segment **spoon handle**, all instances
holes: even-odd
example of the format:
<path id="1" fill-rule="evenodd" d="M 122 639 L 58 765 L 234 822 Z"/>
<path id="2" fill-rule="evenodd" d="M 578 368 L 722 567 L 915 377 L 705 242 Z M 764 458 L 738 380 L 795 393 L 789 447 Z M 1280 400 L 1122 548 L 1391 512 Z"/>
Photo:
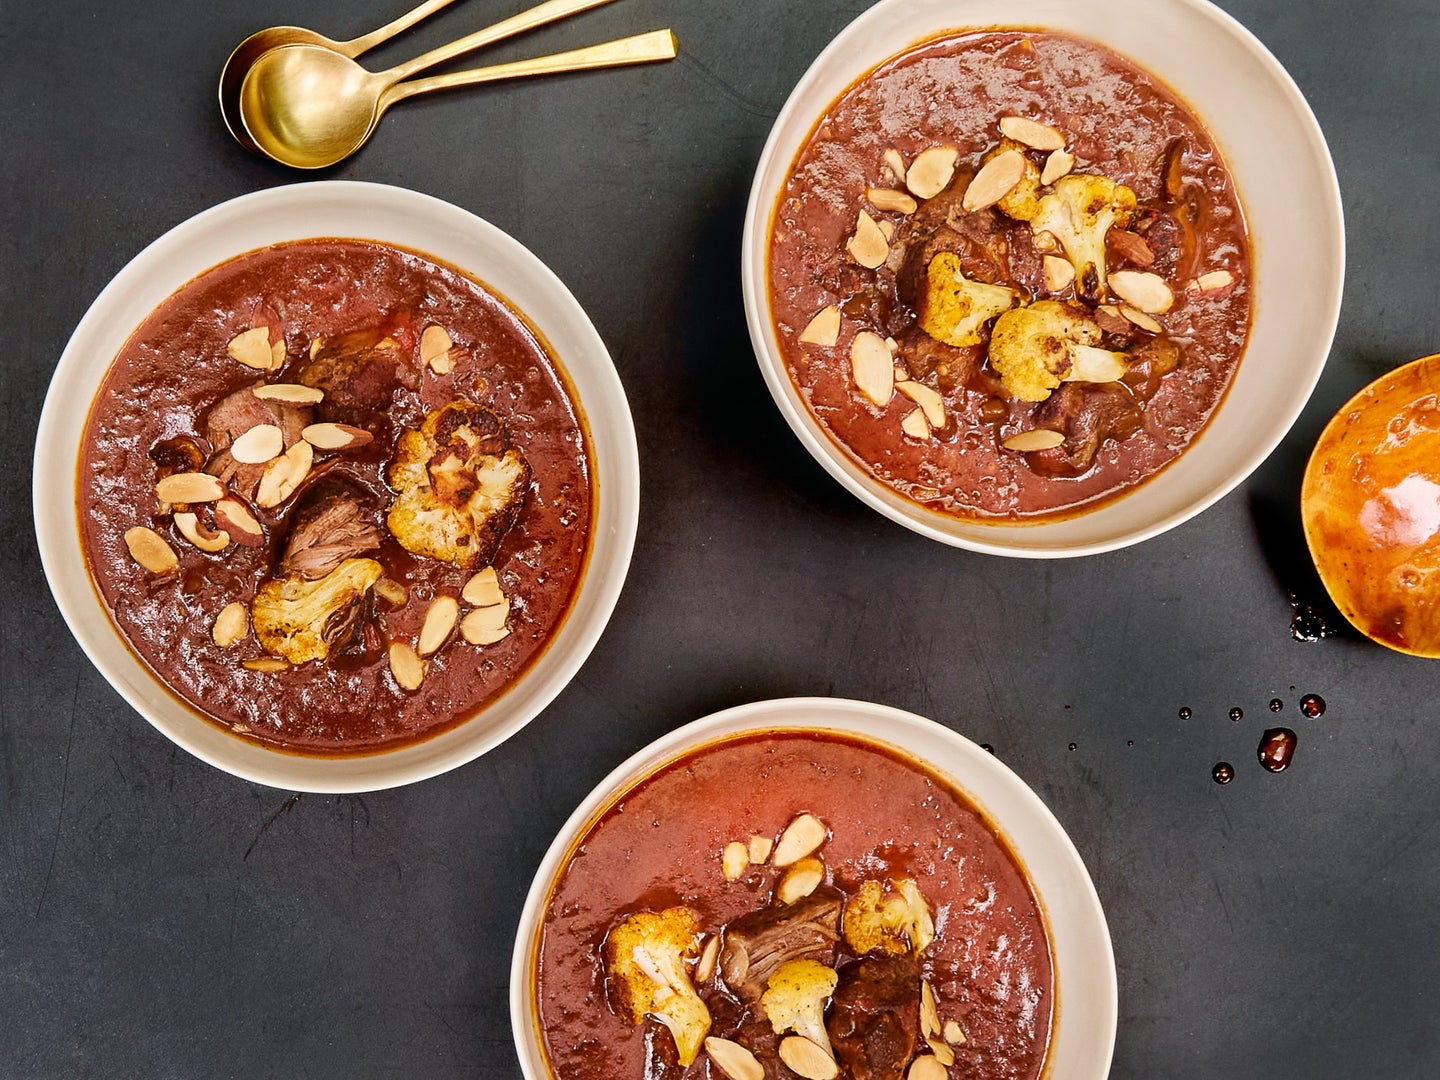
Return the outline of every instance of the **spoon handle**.
<path id="1" fill-rule="evenodd" d="M 379 112 L 405 98 L 433 91 L 520 77 L 672 60 L 677 55 L 678 43 L 672 31 L 665 29 L 591 46 L 568 52 L 398 83 L 386 89 L 379 104 Z"/>
<path id="2" fill-rule="evenodd" d="M 453 0 L 427 0 L 411 10 L 372 32 L 339 44 L 339 51 L 348 58 L 353 59 L 406 30 L 455 1 Z"/>
<path id="3" fill-rule="evenodd" d="M 380 74 L 389 81 L 399 82 L 419 72 L 490 44 L 577 13 L 601 6 L 614 0 L 549 0 L 535 7 L 423 54 L 407 62 L 395 66 Z"/>

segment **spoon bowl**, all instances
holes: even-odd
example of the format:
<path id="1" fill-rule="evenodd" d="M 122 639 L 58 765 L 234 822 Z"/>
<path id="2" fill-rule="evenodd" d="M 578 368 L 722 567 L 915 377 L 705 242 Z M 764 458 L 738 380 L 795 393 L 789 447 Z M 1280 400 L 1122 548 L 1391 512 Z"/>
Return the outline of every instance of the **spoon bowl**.
<path id="1" fill-rule="evenodd" d="M 259 149 L 247 131 L 241 118 L 239 103 L 242 84 L 254 63 L 270 50 L 289 45 L 304 44 L 341 51 L 342 45 L 312 30 L 295 26 L 277 26 L 263 29 L 249 36 L 234 49 L 223 66 L 219 82 L 218 95 L 222 119 L 231 135 L 246 149 L 255 151 Z"/>
<path id="2" fill-rule="evenodd" d="M 306 169 L 321 168 L 346 158 L 363 144 L 378 122 L 385 80 L 329 46 L 312 43 L 293 43 L 270 49 L 256 60 L 243 80 L 238 101 L 243 128 L 259 150 L 285 164 Z"/>

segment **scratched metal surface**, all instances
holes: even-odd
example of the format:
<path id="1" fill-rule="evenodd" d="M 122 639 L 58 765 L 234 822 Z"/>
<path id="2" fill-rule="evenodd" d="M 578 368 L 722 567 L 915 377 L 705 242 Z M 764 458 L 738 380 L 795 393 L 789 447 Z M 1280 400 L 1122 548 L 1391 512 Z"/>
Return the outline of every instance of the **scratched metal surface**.
<path id="1" fill-rule="evenodd" d="M 459 94 L 398 109 L 363 155 L 332 173 L 414 187 L 479 212 L 528 244 L 571 285 L 611 347 L 635 409 L 643 458 L 644 505 L 633 571 L 611 628 L 573 686 L 523 734 L 467 769 L 408 789 L 354 798 L 291 797 L 236 781 L 176 751 L 129 710 L 88 665 L 63 626 L 43 584 L 31 532 L 28 457 L 46 382 L 69 332 L 98 290 L 139 248 L 171 225 L 230 196 L 297 178 L 245 155 L 225 138 L 212 103 L 213 80 L 230 46 L 259 25 L 290 21 L 348 35 L 381 22 L 398 3 L 259 0 L 243 5 L 55 0 L 0 9 L 0 366 L 0 514 L 0 1074 L 9 1077 L 518 1077 L 506 1008 L 507 960 L 523 894 L 551 834 L 599 777 L 644 743 L 698 714 L 760 697 L 833 692 L 918 710 L 994 747 L 1057 812 L 1089 864 L 1111 920 L 1122 988 L 1115 1078 L 1437 1076 L 1440 1036 L 1430 1004 L 1440 981 L 1436 668 L 1343 635 L 1310 645 L 1291 640 L 1289 590 L 1316 599 L 1295 516 L 1299 469 L 1327 416 L 1369 377 L 1440 345 L 1432 272 L 1440 225 L 1432 196 L 1440 143 L 1440 23 L 1432 0 L 1226 2 L 1290 67 L 1332 141 L 1347 202 L 1352 259 L 1338 344 L 1312 405 L 1286 443 L 1246 486 L 1194 522 L 1128 552 L 1058 565 L 994 560 L 932 545 L 863 509 L 809 459 L 769 405 L 744 332 L 737 271 L 744 192 L 771 119 L 812 57 L 866 0 L 629 0 L 495 53 L 564 48 L 669 23 L 683 39 L 683 59 L 668 67 Z M 1291 771 L 1271 777 L 1255 765 L 1255 745 L 1277 695 L 1301 742 Z M 470 0 L 384 55 L 439 42 L 515 5 Z M 1323 720 L 1302 720 L 1295 702 L 1306 691 L 1329 701 Z M 1208 779 L 1218 759 L 1237 765 L 1228 789 Z"/>

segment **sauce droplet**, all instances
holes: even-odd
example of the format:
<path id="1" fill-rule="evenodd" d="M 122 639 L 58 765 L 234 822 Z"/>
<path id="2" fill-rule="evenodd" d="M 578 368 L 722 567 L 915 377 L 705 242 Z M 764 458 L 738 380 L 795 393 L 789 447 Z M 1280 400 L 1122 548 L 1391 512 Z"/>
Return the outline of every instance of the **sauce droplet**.
<path id="1" fill-rule="evenodd" d="M 1265 731 L 1258 749 L 1258 758 L 1261 765 L 1268 771 L 1277 773 L 1286 769 L 1290 764 L 1296 747 L 1297 737 L 1294 731 L 1286 728 L 1276 728 Z"/>
<path id="2" fill-rule="evenodd" d="M 1284 709 L 1284 704 L 1282 700 L 1278 698 L 1270 700 L 1269 707 L 1271 712 L 1280 712 Z"/>
<path id="3" fill-rule="evenodd" d="M 1180 707 L 1178 714 L 1180 720 L 1189 720 L 1192 715 L 1192 710 L 1188 707 Z"/>
<path id="4" fill-rule="evenodd" d="M 1068 748 L 1071 752 L 1077 750 L 1077 744 L 1073 742 L 1068 744 Z"/>
<path id="5" fill-rule="evenodd" d="M 1134 745 L 1134 741 L 1132 740 L 1127 740 L 1127 747 L 1133 747 Z"/>
<path id="6" fill-rule="evenodd" d="M 1301 699 L 1300 708 L 1303 715 L 1311 719 L 1317 719 L 1324 715 L 1326 704 L 1323 698 L 1315 694 L 1307 694 Z"/>
<path id="7" fill-rule="evenodd" d="M 992 745 L 987 743 L 981 743 L 981 748 L 987 752 L 993 755 L 995 753 L 994 749 Z"/>
<path id="8" fill-rule="evenodd" d="M 1216 764 L 1212 770 L 1212 777 L 1216 783 L 1224 785 L 1229 783 L 1234 778 L 1234 770 L 1232 765 L 1227 762 L 1221 762 Z"/>
<path id="9" fill-rule="evenodd" d="M 1230 708 L 1229 715 L 1232 722 L 1237 722 L 1244 718 L 1243 708 L 1242 710 L 1239 706 Z"/>
<path id="10" fill-rule="evenodd" d="M 1292 636 L 1296 641 L 1307 642 L 1318 641 L 1330 636 L 1332 632 L 1327 626 L 1324 616 L 1313 607 L 1307 604 L 1301 604 L 1296 607 L 1290 626 Z"/>

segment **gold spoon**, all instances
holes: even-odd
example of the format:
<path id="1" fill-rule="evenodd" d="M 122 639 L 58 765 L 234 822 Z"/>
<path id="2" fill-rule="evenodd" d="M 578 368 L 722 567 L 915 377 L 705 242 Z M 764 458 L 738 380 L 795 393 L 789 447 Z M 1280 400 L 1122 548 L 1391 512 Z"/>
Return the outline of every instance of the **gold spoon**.
<path id="1" fill-rule="evenodd" d="M 315 169 L 333 164 L 352 154 L 368 139 L 386 110 L 394 103 L 420 93 L 516 77 L 667 60 L 676 56 L 676 42 L 670 30 L 658 31 L 556 55 L 405 82 L 412 74 L 511 35 L 612 0 L 549 0 L 535 8 L 384 71 L 375 74 L 333 51 L 304 44 L 281 46 L 260 57 L 242 82 L 239 111 L 246 131 L 264 154 L 293 167 Z"/>
<path id="2" fill-rule="evenodd" d="M 335 41 L 307 28 L 292 26 L 277 26 L 260 30 L 243 40 L 230 55 L 222 69 L 219 85 L 219 101 L 222 118 L 231 135 L 245 148 L 255 152 L 259 150 L 244 127 L 239 110 L 239 97 L 244 78 L 254 64 L 265 52 L 284 45 L 305 44 L 329 49 L 352 60 L 447 6 L 455 0 L 427 0 L 415 8 L 371 33 L 346 41 Z"/>

